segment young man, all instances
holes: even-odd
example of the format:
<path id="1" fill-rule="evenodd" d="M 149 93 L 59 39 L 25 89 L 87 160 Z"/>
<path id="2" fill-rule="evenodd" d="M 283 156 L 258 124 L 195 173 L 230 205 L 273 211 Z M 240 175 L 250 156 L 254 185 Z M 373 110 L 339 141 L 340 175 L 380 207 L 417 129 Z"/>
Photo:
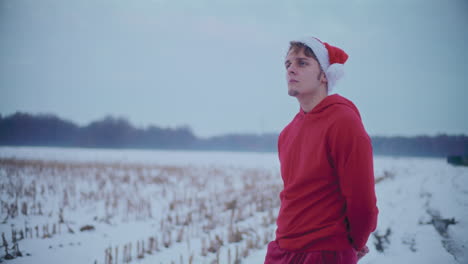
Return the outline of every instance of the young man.
<path id="1" fill-rule="evenodd" d="M 362 123 L 359 111 L 351 101 L 337 94 L 330 94 L 336 82 L 343 74 L 343 66 L 349 56 L 343 50 L 325 43 L 314 37 L 310 37 L 299 41 L 292 41 L 285 62 L 288 94 L 297 98 L 301 108 L 292 121 L 281 132 L 278 141 L 278 150 L 284 187 L 280 194 L 281 205 L 277 221 L 276 239 L 269 243 L 265 260 L 265 264 L 284 263 L 311 263 L 356 264 L 357 260 L 368 252 L 366 243 L 370 234 L 376 227 L 378 210 L 376 206 L 376 197 L 374 187 L 373 158 L 371 140 Z"/>

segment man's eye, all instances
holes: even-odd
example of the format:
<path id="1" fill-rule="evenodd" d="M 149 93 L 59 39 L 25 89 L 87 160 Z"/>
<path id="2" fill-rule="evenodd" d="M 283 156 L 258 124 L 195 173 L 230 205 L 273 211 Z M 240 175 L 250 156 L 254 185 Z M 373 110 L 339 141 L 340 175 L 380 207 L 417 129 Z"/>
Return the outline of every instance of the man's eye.
<path id="1" fill-rule="evenodd" d="M 299 65 L 304 66 L 308 64 L 305 62 L 299 62 Z"/>

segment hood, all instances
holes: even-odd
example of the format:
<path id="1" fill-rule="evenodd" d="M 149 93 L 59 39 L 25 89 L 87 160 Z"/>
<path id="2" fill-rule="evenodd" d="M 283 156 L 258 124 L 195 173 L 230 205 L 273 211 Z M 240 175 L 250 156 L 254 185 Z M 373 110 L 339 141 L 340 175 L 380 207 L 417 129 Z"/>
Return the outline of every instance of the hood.
<path id="1" fill-rule="evenodd" d="M 324 112 L 325 110 L 334 105 L 342 105 L 348 108 L 354 112 L 361 118 L 359 111 L 353 102 L 352 102 L 346 98 L 338 94 L 333 94 L 326 97 L 309 112 L 308 113 L 304 113 L 300 107 L 300 109 L 299 114 L 305 116 L 320 114 Z"/>

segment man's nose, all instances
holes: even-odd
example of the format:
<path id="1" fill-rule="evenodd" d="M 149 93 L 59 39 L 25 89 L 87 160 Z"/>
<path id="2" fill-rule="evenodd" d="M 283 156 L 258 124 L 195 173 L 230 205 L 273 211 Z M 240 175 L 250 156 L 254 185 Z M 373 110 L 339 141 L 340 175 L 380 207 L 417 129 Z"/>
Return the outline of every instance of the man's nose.
<path id="1" fill-rule="evenodd" d="M 291 65 L 288 67 L 288 74 L 294 75 L 295 73 L 296 75 L 296 71 L 295 66 Z"/>

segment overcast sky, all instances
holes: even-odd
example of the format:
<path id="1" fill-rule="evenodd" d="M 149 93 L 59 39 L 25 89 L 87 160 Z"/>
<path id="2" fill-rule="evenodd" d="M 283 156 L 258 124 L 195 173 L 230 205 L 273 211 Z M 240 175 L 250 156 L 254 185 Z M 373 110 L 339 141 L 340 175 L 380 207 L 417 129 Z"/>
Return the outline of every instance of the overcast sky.
<path id="1" fill-rule="evenodd" d="M 128 118 L 138 128 L 152 124 L 164 127 L 190 126 L 197 136 L 205 137 L 228 133 L 251 133 L 278 132 L 292 119 L 299 109 L 296 99 L 288 96 L 283 61 L 290 40 L 308 35 L 314 35 L 345 50 L 350 56 L 346 66 L 346 76 L 335 89 L 337 93 L 352 100 L 360 110 L 365 127 L 370 135 L 405 135 L 468 134 L 467 112 L 468 82 L 468 0 L 397 1 L 375 0 L 329 1 L 319 4 L 312 1 L 233 0 L 225 1 L 203 0 L 142 0 L 138 1 L 98 0 L 71 1 L 57 0 L 0 0 L 0 115 L 9 115 L 17 111 L 32 113 L 51 113 L 82 125 L 109 115 Z"/>

